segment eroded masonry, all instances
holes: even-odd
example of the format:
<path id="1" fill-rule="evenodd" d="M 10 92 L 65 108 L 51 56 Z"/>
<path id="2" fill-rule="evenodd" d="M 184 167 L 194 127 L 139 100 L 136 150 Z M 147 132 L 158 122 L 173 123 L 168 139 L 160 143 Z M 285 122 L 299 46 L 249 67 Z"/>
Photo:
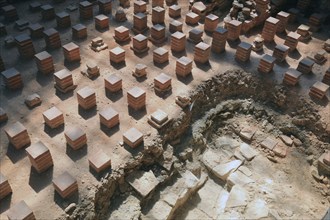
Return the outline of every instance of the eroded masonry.
<path id="1" fill-rule="evenodd" d="M 309 0 L 282 1 L 264 0 L 213 0 L 209 1 L 153 0 L 100 0 L 96 1 L 54 0 L 38 1 L 0 0 L 0 70 L 1 74 L 0 99 L 0 219 L 290 219 L 330 219 L 330 110 L 329 99 L 330 73 L 329 4 L 324 0 L 313 1 Z"/>

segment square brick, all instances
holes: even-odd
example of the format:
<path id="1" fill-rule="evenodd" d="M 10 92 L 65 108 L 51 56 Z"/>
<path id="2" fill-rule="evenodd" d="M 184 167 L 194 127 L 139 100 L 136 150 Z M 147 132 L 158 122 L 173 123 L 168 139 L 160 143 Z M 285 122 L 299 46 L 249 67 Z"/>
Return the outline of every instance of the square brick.
<path id="1" fill-rule="evenodd" d="M 82 147 L 87 144 L 87 137 L 85 132 L 79 127 L 75 126 L 67 129 L 64 134 L 67 142 L 74 150 L 76 150 Z"/>
<path id="2" fill-rule="evenodd" d="M 78 187 L 76 179 L 70 175 L 66 170 L 65 172 L 58 176 L 57 178 L 53 179 L 53 183 L 55 190 L 59 193 L 62 198 L 66 198 L 70 196 L 76 192 L 77 190 L 78 192 Z"/>
<path id="3" fill-rule="evenodd" d="M 31 220 L 35 219 L 34 213 L 33 212 L 27 204 L 22 200 L 11 207 L 7 213 L 7 216 L 9 220 L 20 219 L 31 219 Z"/>
<path id="4" fill-rule="evenodd" d="M 143 135 L 140 131 L 135 128 L 131 128 L 123 134 L 123 138 L 124 142 L 125 143 L 131 147 L 134 148 L 136 147 L 143 142 Z"/>
<path id="5" fill-rule="evenodd" d="M 89 160 L 89 165 L 98 173 L 99 173 L 108 168 L 111 167 L 111 161 L 110 157 L 101 150 L 98 151 L 90 156 L 88 160 Z"/>

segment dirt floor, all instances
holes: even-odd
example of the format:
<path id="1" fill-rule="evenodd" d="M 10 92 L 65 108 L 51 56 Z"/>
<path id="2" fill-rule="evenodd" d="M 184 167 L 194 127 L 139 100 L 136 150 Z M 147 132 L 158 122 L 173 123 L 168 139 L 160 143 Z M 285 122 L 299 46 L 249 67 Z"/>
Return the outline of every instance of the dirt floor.
<path id="1" fill-rule="evenodd" d="M 109 63 L 109 51 L 94 52 L 88 47 L 92 38 L 101 37 L 111 50 L 118 45 L 113 38 L 115 28 L 122 25 L 128 28 L 132 27 L 133 9 L 132 5 L 125 10 L 128 21 L 119 23 L 110 15 L 110 29 L 102 32 L 95 30 L 94 20 L 79 21 L 79 9 L 70 13 L 72 25 L 82 22 L 88 28 L 88 39 L 74 42 L 80 46 L 81 65 L 64 65 L 62 48 L 48 51 L 53 57 L 56 72 L 66 67 L 72 72 L 74 83 L 78 86 L 73 93 L 59 94 L 55 92 L 53 75 L 45 76 L 38 74 L 34 59 L 24 60 L 19 57 L 17 48 L 6 48 L 4 42 L 5 36 L 0 37 L 1 55 L 7 68 L 14 67 L 22 74 L 24 85 L 23 90 L 13 91 L 7 90 L 1 80 L 0 105 L 7 113 L 9 120 L 1 125 L 0 170 L 7 177 L 14 194 L 1 201 L 0 219 L 6 219 L 7 210 L 22 199 L 33 211 L 37 219 L 73 218 L 88 219 L 119 219 L 128 216 L 133 219 L 174 218 L 182 219 L 225 218 L 248 218 L 256 214 L 253 208 L 261 205 L 266 212 L 260 214 L 262 218 L 321 219 L 329 206 L 329 177 L 324 177 L 318 182 L 311 174 L 323 152 L 329 150 L 330 120 L 329 94 L 321 101 L 313 100 L 308 96 L 309 88 L 317 81 L 321 81 L 325 72 L 329 67 L 329 60 L 323 65 L 314 65 L 312 74 L 302 76 L 295 87 L 282 86 L 283 77 L 288 68 L 295 69 L 302 58 L 321 49 L 325 40 L 329 38 L 329 25 L 325 24 L 321 31 L 313 34 L 312 40 L 307 43 L 299 42 L 297 51 L 289 55 L 283 64 L 276 64 L 271 74 L 259 74 L 257 68 L 260 57 L 265 53 L 271 54 L 276 44 L 283 44 L 285 35 L 275 36 L 275 43 L 265 45 L 262 53 L 252 52 L 249 63 L 237 63 L 234 58 L 237 43 L 226 45 L 226 53 L 211 54 L 209 65 L 193 65 L 192 76 L 184 80 L 178 79 L 175 73 L 175 60 L 184 55 L 193 59 L 194 45 L 187 41 L 185 53 L 172 55 L 170 48 L 169 18 L 167 5 L 165 19 L 167 41 L 161 46 L 169 50 L 169 62 L 162 66 L 155 66 L 152 57 L 155 46 L 149 41 L 149 52 L 143 57 L 136 56 L 130 48 L 131 42 L 120 46 L 127 52 L 125 66 L 115 67 Z M 236 158 L 234 149 L 246 140 L 240 139 L 239 130 L 244 125 L 254 126 L 258 130 L 252 141 L 247 143 L 258 152 L 253 160 L 244 162 L 243 175 L 251 171 L 250 182 L 243 187 L 248 195 L 243 205 L 231 208 L 225 207 L 232 188 L 227 180 L 220 179 L 204 162 L 203 156 L 207 150 L 213 150 L 226 162 Z M 32 143 L 42 140 L 49 148 L 54 161 L 54 167 L 40 175 L 33 170 L 24 150 L 15 150 L 8 141 L 3 129 L 19 120 L 27 129 Z M 159 183 L 148 196 L 142 198 L 125 177 L 136 170 L 153 171 Z M 66 170 L 78 180 L 79 194 L 63 201 L 55 191 L 51 180 Z M 276 138 L 284 133 L 297 142 L 287 149 L 286 158 L 275 157 L 272 152 L 261 148 L 260 143 L 269 136 Z M 99 148 L 111 157 L 112 175 L 96 176 L 89 170 L 88 157 Z M 87 134 L 88 146 L 74 152 L 65 144 L 64 131 L 72 125 L 79 125 Z M 88 85 L 96 91 L 97 109 L 87 112 L 79 112 L 76 91 Z M 127 91 L 135 86 L 141 87 L 147 94 L 146 111 L 132 112 L 127 107 Z M 44 124 L 42 113 L 54 105 L 64 113 L 65 125 L 62 130 L 49 131 Z M 113 130 L 101 130 L 98 112 L 109 105 L 120 113 L 120 126 Z M 46 28 L 56 27 L 56 20 L 42 21 L 40 12 L 31 13 L 28 9 L 30 1 L 14 4 L 21 18 L 33 23 L 38 22 Z M 250 112 L 230 111 L 207 118 L 212 109 L 226 100 L 241 101 L 252 107 Z M 147 117 L 159 108 L 165 111 L 173 121 L 163 132 L 159 132 L 148 124 Z M 122 133 L 134 126 L 144 134 L 144 145 L 134 149 L 122 146 Z M 155 95 L 153 79 L 162 72 L 172 76 L 172 91 L 164 97 Z M 113 73 L 120 75 L 123 80 L 123 92 L 115 95 L 106 95 L 104 88 L 104 77 Z M 93 81 L 79 72 L 86 69 L 86 61 L 95 61 L 100 68 L 101 75 Z M 196 101 L 187 112 L 174 103 L 178 94 L 186 94 Z M 169 143 L 173 148 L 172 168 L 166 171 L 156 154 L 170 151 Z M 25 98 L 32 93 L 39 93 L 43 104 L 33 109 L 28 109 L 24 103 Z M 131 75 L 137 62 L 148 66 L 146 80 L 139 81 Z M 189 9 L 187 1 L 178 1 L 182 9 L 183 32 L 187 35 L 192 28 L 183 22 Z M 218 139 L 228 135 L 236 144 L 225 152 Z M 72 41 L 71 28 L 60 30 L 62 46 Z M 240 36 L 240 40 L 251 43 L 263 27 L 259 27 L 249 34 Z M 77 1 L 67 0 L 63 3 L 53 5 L 56 12 L 62 12 L 70 4 L 78 6 Z M 45 50 L 45 40 L 41 39 L 32 40 L 37 53 Z M 9 23 L 5 25 L 9 35 L 15 36 L 22 32 L 14 28 L 14 23 Z M 164 195 L 180 194 L 173 186 L 187 190 L 180 199 L 169 198 Z M 298 23 L 288 25 L 287 30 L 292 32 L 302 23 L 306 23 L 307 19 L 301 16 Z M 288 122 L 301 118 L 308 119 L 304 125 L 286 126 Z M 65 212 L 65 208 L 72 203 L 78 204 L 75 212 Z M 285 105 L 277 106 L 278 94 L 284 94 Z M 203 32 L 203 41 L 211 45 L 212 37 Z M 202 141 L 198 139 L 194 129 L 200 129 L 200 124 L 204 124 L 203 131 L 199 130 Z M 148 26 L 151 27 L 151 2 L 148 6 Z M 112 184 L 112 177 L 120 174 L 122 178 Z M 118 2 L 114 1 L 112 15 L 118 8 Z M 157 206 L 169 208 L 158 213 Z M 98 14 L 98 6 L 94 5 L 94 15 Z M 0 15 L 0 21 L 4 23 L 4 17 Z M 171 206 L 169 200 L 177 201 Z M 197 26 L 203 30 L 203 23 Z M 47 0 L 41 3 L 53 3 Z M 184 123 L 181 118 L 188 118 Z M 225 13 L 218 16 L 224 17 Z M 141 156 L 142 151 L 146 156 Z"/>

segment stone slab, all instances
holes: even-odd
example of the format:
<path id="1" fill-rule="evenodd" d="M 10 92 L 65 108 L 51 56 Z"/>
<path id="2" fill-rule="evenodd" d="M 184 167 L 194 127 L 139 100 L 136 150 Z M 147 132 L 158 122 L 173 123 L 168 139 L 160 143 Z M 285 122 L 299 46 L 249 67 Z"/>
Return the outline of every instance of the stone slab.
<path id="1" fill-rule="evenodd" d="M 240 160 L 234 160 L 227 163 L 221 164 L 220 164 L 213 168 L 212 171 L 217 177 L 224 181 L 226 181 L 226 180 L 230 173 L 236 170 L 242 163 L 242 161 Z"/>
<path id="2" fill-rule="evenodd" d="M 143 197 L 144 197 L 148 196 L 150 192 L 154 190 L 155 188 L 159 183 L 159 182 L 152 171 L 150 170 L 149 172 L 139 171 L 135 171 L 129 175 L 126 179 L 127 182 Z"/>
<path id="3" fill-rule="evenodd" d="M 231 190 L 229 194 L 228 200 L 226 206 L 226 210 L 229 210 L 235 207 L 243 207 L 247 206 L 249 198 L 248 192 L 241 186 L 237 185 L 234 185 Z"/>
<path id="4" fill-rule="evenodd" d="M 240 151 L 244 158 L 247 158 L 245 159 L 249 161 L 251 160 L 257 155 L 257 151 L 255 150 L 249 145 L 245 143 L 242 143 L 240 146 Z"/>

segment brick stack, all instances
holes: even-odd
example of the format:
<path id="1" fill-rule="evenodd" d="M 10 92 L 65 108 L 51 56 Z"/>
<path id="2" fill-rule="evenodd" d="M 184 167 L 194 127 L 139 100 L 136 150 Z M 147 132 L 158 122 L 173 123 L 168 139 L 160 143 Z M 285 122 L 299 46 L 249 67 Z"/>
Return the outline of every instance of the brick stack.
<path id="1" fill-rule="evenodd" d="M 19 219 L 30 220 L 34 220 L 36 219 L 33 212 L 23 200 L 11 207 L 7 213 L 7 216 L 9 220 Z"/>
<path id="2" fill-rule="evenodd" d="M 264 14 L 268 9 L 268 5 L 270 2 L 270 0 L 255 0 L 256 6 L 256 11 L 260 14 Z"/>
<path id="3" fill-rule="evenodd" d="M 148 40 L 147 37 L 141 34 L 139 34 L 134 37 L 133 38 L 133 46 L 130 48 L 136 53 L 143 53 L 149 50 L 148 44 Z"/>
<path id="4" fill-rule="evenodd" d="M 170 121 L 168 117 L 168 114 L 161 110 L 162 109 L 157 109 L 156 111 L 151 114 L 148 118 L 148 123 L 157 129 L 160 129 Z"/>
<path id="5" fill-rule="evenodd" d="M 43 113 L 43 117 L 46 125 L 53 129 L 58 127 L 64 125 L 64 118 L 63 114 L 59 109 L 54 106 L 55 107 L 53 107 L 49 109 L 44 112 Z"/>
<path id="6" fill-rule="evenodd" d="M 31 58 L 34 56 L 35 52 L 34 45 L 33 47 L 32 39 L 26 34 L 21 34 L 15 37 L 15 42 L 17 46 L 20 56 L 22 56 L 24 58 Z"/>
<path id="7" fill-rule="evenodd" d="M 84 1 L 79 3 L 79 10 L 80 18 L 83 19 L 91 19 L 93 16 L 93 5 L 88 1 Z"/>
<path id="8" fill-rule="evenodd" d="M 311 39 L 311 35 L 309 31 L 310 31 L 310 27 L 306 25 L 302 24 L 297 28 L 297 31 L 296 32 L 300 35 L 302 36 L 298 39 L 301 41 L 306 42 Z"/>
<path id="9" fill-rule="evenodd" d="M 139 78 L 140 77 L 145 77 L 147 74 L 147 70 L 146 72 L 147 66 L 144 64 L 136 64 L 135 67 L 135 71 L 133 71 L 133 74 L 134 76 Z"/>
<path id="10" fill-rule="evenodd" d="M 1 173 L 0 174 L 0 200 L 1 200 L 12 193 L 12 190 L 10 185 L 6 177 Z"/>
<path id="11" fill-rule="evenodd" d="M 323 49 L 329 53 L 330 53 L 330 38 L 326 40 L 323 45 Z"/>
<path id="12" fill-rule="evenodd" d="M 165 16 L 165 9 L 161 7 L 157 6 L 153 8 L 152 9 L 152 23 L 155 24 L 164 24 Z"/>
<path id="13" fill-rule="evenodd" d="M 121 9 L 118 9 L 115 14 L 115 20 L 118 22 L 125 22 L 127 19 L 125 11 Z"/>
<path id="14" fill-rule="evenodd" d="M 248 61 L 250 58 L 251 51 L 252 49 L 252 45 L 246 42 L 241 42 L 238 46 L 236 51 L 235 58 L 235 59 L 239 61 L 244 62 Z"/>
<path id="15" fill-rule="evenodd" d="M 2 7 L 2 11 L 6 21 L 14 21 L 19 19 L 16 8 L 12 5 L 9 5 Z"/>
<path id="16" fill-rule="evenodd" d="M 63 198 L 67 198 L 69 197 L 78 191 L 78 185 L 76 179 L 70 175 L 66 170 L 64 173 L 63 173 L 52 181 L 56 192 Z"/>
<path id="17" fill-rule="evenodd" d="M 96 63 L 92 61 L 90 61 L 86 62 L 87 71 L 86 69 L 86 71 L 82 71 L 82 74 L 86 74 L 85 75 L 90 78 L 95 78 L 100 75 L 100 69 Z"/>
<path id="18" fill-rule="evenodd" d="M 278 62 L 282 62 L 286 59 L 286 55 L 287 56 L 289 51 L 289 47 L 285 45 L 279 44 L 278 46 L 277 44 L 273 51 L 273 56 Z"/>
<path id="19" fill-rule="evenodd" d="M 223 27 L 219 27 L 213 32 L 212 37 L 212 39 L 211 50 L 216 53 L 220 53 L 224 51 L 225 51 L 226 42 L 228 34 L 228 33 L 227 29 L 221 28 Z"/>
<path id="20" fill-rule="evenodd" d="M 7 33 L 6 26 L 4 24 L 0 23 L 0 36 L 4 36 L 8 34 Z"/>
<path id="21" fill-rule="evenodd" d="M 187 25 L 189 25 L 193 26 L 198 24 L 200 17 L 199 15 L 193 12 L 189 12 L 186 16 L 185 21 Z"/>
<path id="22" fill-rule="evenodd" d="M 29 21 L 21 19 L 16 21 L 15 20 L 15 25 L 14 27 L 20 31 L 23 31 L 28 28 L 29 24 Z"/>
<path id="23" fill-rule="evenodd" d="M 72 42 L 69 43 L 62 46 L 63 50 L 64 57 L 67 62 L 71 62 L 80 61 L 80 53 L 79 46 L 77 45 Z"/>
<path id="24" fill-rule="evenodd" d="M 72 38 L 75 39 L 82 39 L 87 37 L 87 30 L 86 26 L 85 26 L 81 24 L 77 24 L 72 27 Z"/>
<path id="25" fill-rule="evenodd" d="M 107 77 L 104 79 L 105 89 L 110 92 L 117 92 L 121 90 L 122 88 L 122 80 L 119 76 L 115 74 L 111 74 L 111 75 Z"/>
<path id="26" fill-rule="evenodd" d="M 300 11 L 303 11 L 308 10 L 306 9 L 310 6 L 311 0 L 298 0 L 297 7 Z"/>
<path id="27" fill-rule="evenodd" d="M 140 34 L 148 30 L 147 21 L 147 15 L 146 15 L 143 13 L 138 13 L 134 15 L 133 16 L 133 26 L 132 31 L 137 34 Z"/>
<path id="28" fill-rule="evenodd" d="M 69 14 L 65 12 L 59 12 L 61 13 L 57 13 L 56 16 L 57 27 L 60 28 L 66 28 L 71 26 L 71 19 Z"/>
<path id="29" fill-rule="evenodd" d="M 100 123 L 108 128 L 110 128 L 114 127 L 119 124 L 119 116 L 118 112 L 113 109 L 114 108 L 108 107 L 99 112 Z"/>
<path id="30" fill-rule="evenodd" d="M 314 64 L 314 61 L 308 58 L 303 58 L 299 63 L 297 69 L 299 71 L 304 74 L 307 74 L 311 72 Z"/>
<path id="31" fill-rule="evenodd" d="M 48 148 L 40 141 L 36 143 L 31 145 L 30 147 L 26 148 L 26 151 L 30 161 L 31 165 L 35 168 L 38 173 L 41 173 L 53 166 L 53 160 L 50 152 Z"/>
<path id="32" fill-rule="evenodd" d="M 195 28 L 191 29 L 189 32 L 189 36 L 188 40 L 193 43 L 196 44 L 202 42 L 203 40 L 202 41 L 203 32 L 202 30 Z"/>
<path id="33" fill-rule="evenodd" d="M 173 20 L 170 24 L 169 29 L 170 33 L 174 33 L 178 31 L 181 32 L 182 32 L 182 28 L 183 26 L 182 22 L 175 20 Z"/>
<path id="34" fill-rule="evenodd" d="M 90 109 L 96 106 L 96 96 L 95 91 L 91 88 L 87 86 L 77 91 L 77 95 L 78 103 L 80 107 L 86 110 Z"/>
<path id="35" fill-rule="evenodd" d="M 44 34 L 45 41 L 46 43 L 46 47 L 49 49 L 53 49 L 60 48 L 61 46 L 61 41 L 59 32 L 53 28 L 49 28 L 51 29 L 48 29 L 43 32 Z"/>
<path id="36" fill-rule="evenodd" d="M 139 0 L 135 0 L 134 3 L 134 14 L 141 13 L 145 13 L 147 9 L 147 5 L 145 1 Z"/>
<path id="37" fill-rule="evenodd" d="M 125 50 L 121 49 L 123 48 L 117 47 L 112 49 L 109 52 L 110 62 L 116 63 L 120 63 L 125 62 Z"/>
<path id="38" fill-rule="evenodd" d="M 171 89 L 171 77 L 164 73 L 160 73 L 159 75 L 154 78 L 154 88 L 156 92 L 163 92 L 167 91 Z"/>
<path id="39" fill-rule="evenodd" d="M 294 23 L 295 22 L 297 17 L 300 12 L 299 9 L 295 8 L 290 8 L 288 11 L 290 15 L 289 17 L 289 21 L 290 23 Z"/>
<path id="40" fill-rule="evenodd" d="M 54 7 L 48 4 L 44 5 L 42 5 L 41 8 L 42 19 L 45 20 L 51 20 L 55 18 L 55 11 Z"/>
<path id="41" fill-rule="evenodd" d="M 15 68 L 11 68 L 2 72 L 2 76 L 4 77 L 4 82 L 7 88 L 10 89 L 18 89 L 23 87 L 23 83 L 21 75 Z"/>
<path id="42" fill-rule="evenodd" d="M 1 108 L 0 109 L 0 123 L 4 122 L 8 120 L 8 116 L 6 112 Z"/>
<path id="43" fill-rule="evenodd" d="M 151 35 L 149 39 L 155 44 L 157 45 L 161 44 L 165 42 L 167 38 L 165 35 L 165 27 L 159 24 L 154 25 L 151 29 Z"/>
<path id="44" fill-rule="evenodd" d="M 54 72 L 54 66 L 52 57 L 48 52 L 44 51 L 35 55 L 35 59 L 37 66 L 39 72 L 43 74 L 49 74 Z"/>
<path id="45" fill-rule="evenodd" d="M 185 56 L 184 56 L 180 58 L 176 61 L 176 73 L 178 76 L 185 77 L 191 74 L 192 70 L 192 63 L 193 63 L 191 59 Z"/>
<path id="46" fill-rule="evenodd" d="M 311 57 L 311 59 L 315 61 L 315 63 L 320 64 L 318 65 L 323 65 L 327 60 L 327 53 L 326 51 L 322 49 L 322 50 L 317 51 L 314 56 L 315 57 Z"/>
<path id="47" fill-rule="evenodd" d="M 160 48 L 155 49 L 153 52 L 153 62 L 156 63 L 160 64 L 168 62 L 169 58 L 169 55 L 168 50 L 165 49 L 160 47 Z"/>
<path id="48" fill-rule="evenodd" d="M 173 18 L 177 18 L 181 17 L 181 7 L 179 5 L 173 4 L 175 5 L 171 5 L 169 8 L 169 17 Z"/>
<path id="49" fill-rule="evenodd" d="M 55 88 L 64 93 L 65 93 L 74 89 L 75 87 L 74 83 L 73 85 L 73 80 L 72 75 L 69 70 L 65 69 L 59 71 L 55 73 L 54 72 L 55 82 Z"/>
<path id="50" fill-rule="evenodd" d="M 273 17 L 269 17 L 265 22 L 262 32 L 262 36 L 266 42 L 270 42 L 274 40 L 275 32 L 276 34 L 277 27 L 279 23 L 279 20 Z"/>
<path id="51" fill-rule="evenodd" d="M 210 52 L 211 50 L 210 45 L 207 44 L 203 42 L 201 42 L 197 44 L 194 49 L 194 61 L 203 64 L 208 62 L 209 60 Z"/>
<path id="52" fill-rule="evenodd" d="M 270 73 L 273 69 L 275 61 L 275 58 L 267 54 L 264 54 L 260 60 L 259 63 L 258 67 L 258 71 L 262 73 Z"/>
<path id="53" fill-rule="evenodd" d="M 99 12 L 99 14 L 111 14 L 112 10 L 112 0 L 98 0 Z"/>
<path id="54" fill-rule="evenodd" d="M 87 144 L 87 138 L 86 134 L 80 127 L 76 126 L 67 129 L 64 134 L 68 145 L 74 150 L 80 149 L 81 148 Z"/>
<path id="55" fill-rule="evenodd" d="M 95 37 L 97 38 L 93 38 L 90 45 L 90 48 L 96 52 L 99 52 L 108 48 L 108 45 L 104 43 L 103 39 L 100 37 Z"/>
<path id="56" fill-rule="evenodd" d="M 5 70 L 6 69 L 2 58 L 0 55 L 0 70 L 1 72 Z"/>
<path id="57" fill-rule="evenodd" d="M 175 33 L 171 35 L 171 50 L 175 52 L 180 52 L 185 50 L 186 39 L 186 35 L 181 32 L 175 32 Z"/>
<path id="58" fill-rule="evenodd" d="M 131 128 L 123 134 L 123 142 L 132 148 L 135 148 L 140 145 L 143 141 L 143 135 L 140 131 L 135 128 Z"/>
<path id="59" fill-rule="evenodd" d="M 178 4 L 178 0 L 166 0 L 166 5 L 170 6 L 174 4 Z"/>
<path id="60" fill-rule="evenodd" d="M 318 13 L 313 13 L 309 18 L 308 26 L 309 25 L 311 29 L 311 31 L 317 32 L 320 28 L 323 20 L 323 15 Z"/>
<path id="61" fill-rule="evenodd" d="M 27 132 L 27 129 L 19 122 L 17 122 L 13 124 L 4 129 L 9 141 L 15 148 L 16 149 L 20 149 L 30 144 L 31 143 L 30 138 Z"/>
<path id="62" fill-rule="evenodd" d="M 298 42 L 301 36 L 301 35 L 295 32 L 289 32 L 286 37 L 284 44 L 285 45 L 289 47 L 289 51 L 293 51 L 297 48 Z"/>
<path id="63" fill-rule="evenodd" d="M 109 156 L 105 154 L 102 150 L 100 150 L 90 156 L 88 160 L 89 162 L 89 166 L 98 173 L 99 173 L 111 167 L 111 160 Z"/>
<path id="64" fill-rule="evenodd" d="M 313 85 L 310 89 L 309 95 L 312 97 L 319 99 L 323 99 L 323 97 L 325 97 L 327 92 L 329 89 L 329 85 L 325 84 L 326 83 L 320 82 L 319 81 L 314 84 Z"/>
<path id="65" fill-rule="evenodd" d="M 235 40 L 239 39 L 240 34 L 242 25 L 242 22 L 236 20 L 232 20 L 226 24 L 226 27 L 228 31 L 227 39 L 231 41 L 237 41 Z"/>
<path id="66" fill-rule="evenodd" d="M 280 33 L 284 32 L 287 26 L 287 25 L 290 15 L 289 13 L 282 11 L 278 13 L 277 13 L 276 17 L 279 21 L 279 22 L 276 32 L 279 33 Z"/>
<path id="67" fill-rule="evenodd" d="M 329 67 L 324 75 L 322 82 L 326 84 L 330 85 L 330 67 Z"/>
<path id="68" fill-rule="evenodd" d="M 134 87 L 127 92 L 127 96 L 128 106 L 133 109 L 135 110 L 139 110 L 140 109 L 145 108 L 146 102 L 146 92 L 140 88 L 138 87 Z"/>
<path id="69" fill-rule="evenodd" d="M 109 18 L 106 16 L 102 14 L 95 16 L 95 29 L 100 30 L 106 29 L 109 28 Z"/>
<path id="70" fill-rule="evenodd" d="M 163 7 L 164 5 L 164 0 L 152 0 L 152 7 L 157 7 L 155 6 Z"/>
<path id="71" fill-rule="evenodd" d="M 283 83 L 293 86 L 294 86 L 298 83 L 299 79 L 302 74 L 302 73 L 296 70 L 292 69 L 291 69 L 287 71 L 284 76 Z"/>
<path id="72" fill-rule="evenodd" d="M 114 38 L 118 43 L 122 43 L 130 41 L 129 29 L 123 26 L 118 26 L 120 27 L 115 28 L 115 33 Z"/>
<path id="73" fill-rule="evenodd" d="M 217 27 L 219 22 L 219 17 L 213 14 L 210 14 L 206 16 L 205 19 L 204 27 L 204 31 L 207 32 L 213 33 Z"/>
<path id="74" fill-rule="evenodd" d="M 43 35 L 44 27 L 38 23 L 34 23 L 36 24 L 30 24 L 28 30 L 29 28 L 31 38 L 41 38 Z"/>
<path id="75" fill-rule="evenodd" d="M 29 9 L 31 12 L 35 12 L 39 11 L 41 7 L 41 3 L 37 2 L 33 2 L 29 4 Z"/>

